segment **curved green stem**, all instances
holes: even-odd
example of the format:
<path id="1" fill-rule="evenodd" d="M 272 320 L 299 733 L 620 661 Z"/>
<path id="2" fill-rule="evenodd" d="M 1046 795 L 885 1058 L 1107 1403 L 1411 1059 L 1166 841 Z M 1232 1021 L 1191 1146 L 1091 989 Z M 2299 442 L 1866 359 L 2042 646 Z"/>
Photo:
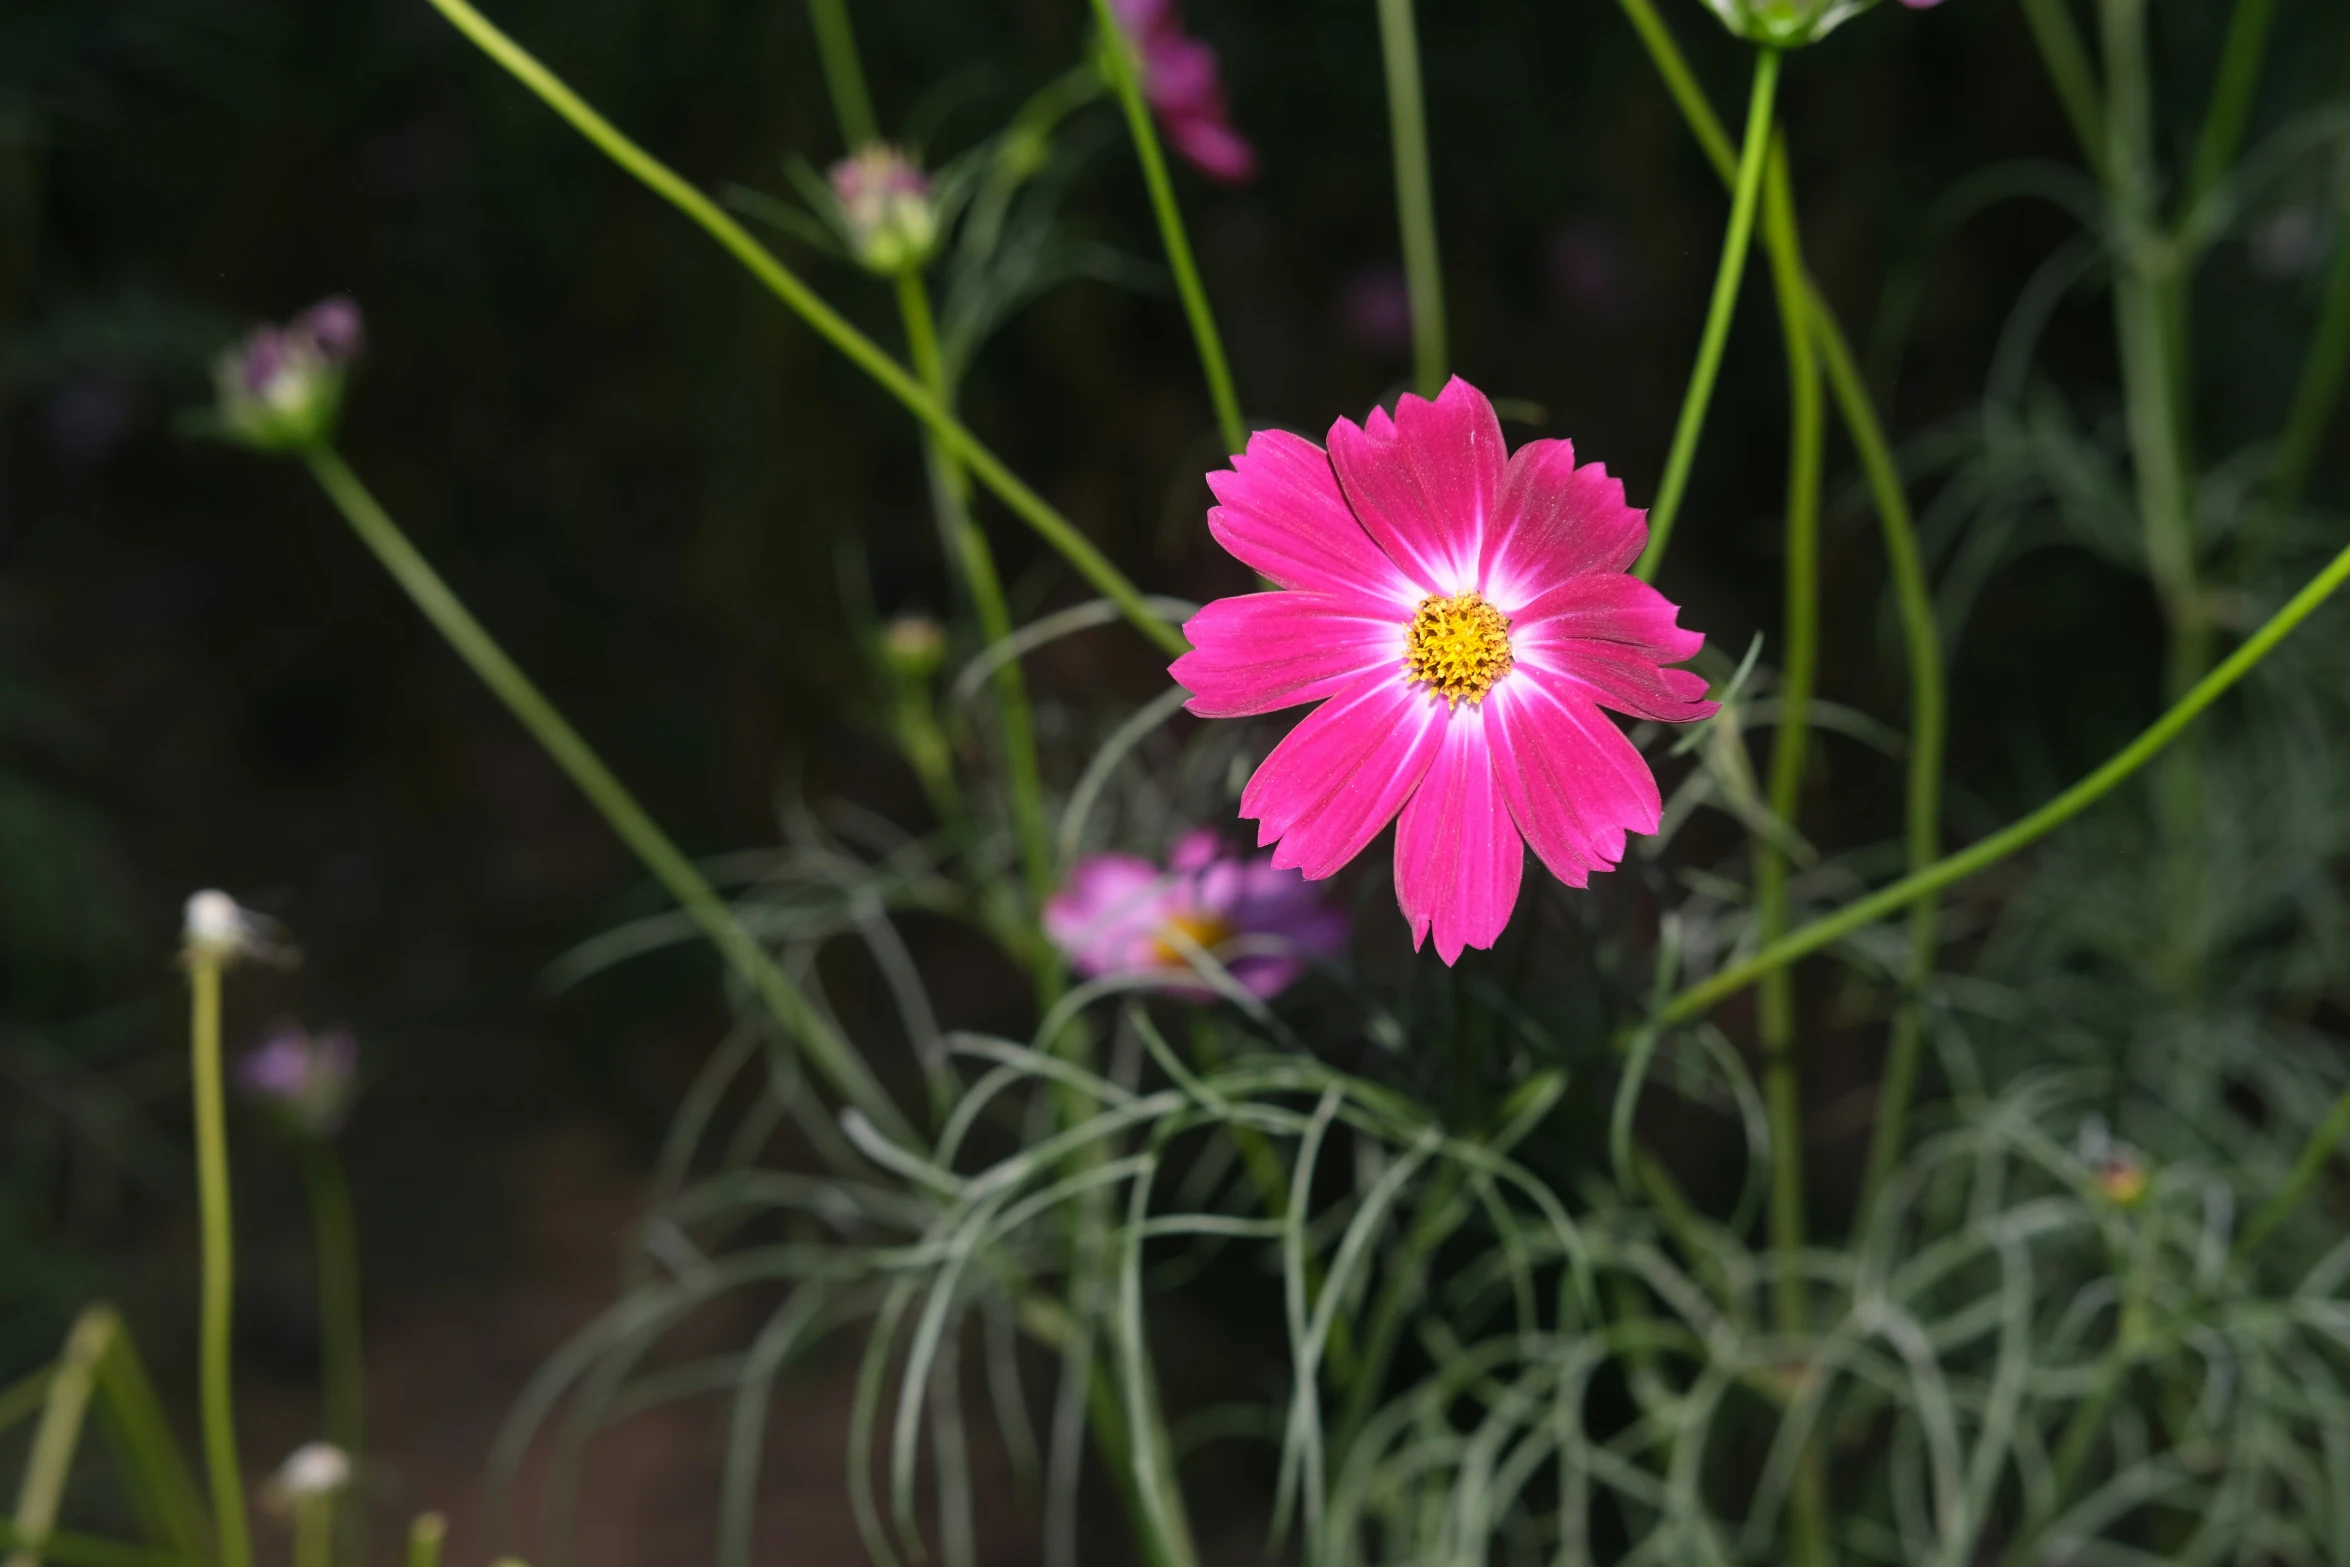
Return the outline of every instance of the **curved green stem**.
<path id="1" fill-rule="evenodd" d="M 2337 236 L 2319 319 L 2297 382 L 2288 418 L 2278 441 L 2265 498 L 2266 528 L 2273 533 L 2298 503 L 2308 481 L 2336 407 L 2350 359 L 2350 225 Z"/>
<path id="2" fill-rule="evenodd" d="M 2292 1213 L 2310 1192 L 2329 1158 L 2350 1134 L 2350 1091 L 2344 1091 L 2305 1144 L 2289 1177 L 2246 1225 L 2234 1248 L 2233 1255 L 2239 1262 L 2258 1248 Z"/>
<path id="3" fill-rule="evenodd" d="M 2022 0 L 2022 7 L 2051 82 L 2091 171 L 2102 173 L 2106 159 L 2105 112 L 2102 95 L 2083 41 L 2065 6 L 2067 0 Z"/>
<path id="4" fill-rule="evenodd" d="M 901 365 L 825 303 L 801 279 L 704 194 L 620 132 L 466 0 L 430 0 L 433 5 L 484 52 L 622 168 L 702 228 L 815 331 L 921 420 L 976 478 L 1053 547 L 1147 637 L 1170 653 L 1180 654 L 1190 647 L 1178 629 L 1151 610 L 1140 591 L 1068 520 L 1016 476 Z"/>
<path id="5" fill-rule="evenodd" d="M 361 1293 L 357 1234 L 348 1181 L 339 1155 L 331 1143 L 311 1138 L 303 1146 L 303 1163 L 317 1255 L 322 1365 L 323 1434 L 326 1440 L 344 1451 L 356 1473 L 362 1465 L 364 1378 Z"/>
<path id="6" fill-rule="evenodd" d="M 1420 395 L 1433 400 L 1443 388 L 1448 372 L 1446 322 L 1422 83 L 1413 0 L 1377 0 L 1389 112 L 1398 215 L 1414 348 L 1414 385 Z"/>
<path id="7" fill-rule="evenodd" d="M 1052 857 L 1043 804 L 1043 791 L 1032 717 L 1019 659 L 1008 659 L 999 664 L 993 676 L 1004 735 L 1006 772 L 1017 839 L 1033 912 L 1040 909 L 1053 888 Z M 963 469 L 926 431 L 926 449 L 932 465 L 938 503 L 985 641 L 993 646 L 1011 635 L 1013 628 L 991 550 L 970 511 L 968 479 Z M 928 295 L 920 274 L 909 271 L 898 276 L 897 292 L 912 359 L 923 382 L 943 407 L 953 406 Z"/>
<path id="8" fill-rule="evenodd" d="M 1222 440 L 1234 454 L 1245 448 L 1248 435 L 1221 340 L 1197 267 L 1158 136 L 1143 91 L 1135 55 L 1108 0 L 1091 0 L 1100 35 L 1098 57 L 1121 104 L 1142 169 L 1165 251 L 1194 338 Z"/>
<path id="9" fill-rule="evenodd" d="M 2190 211 L 2219 183 L 2239 148 L 2248 122 L 2274 12 L 2274 0 L 2234 0 L 2211 98 L 2179 209 L 2182 216 Z"/>
<path id="10" fill-rule="evenodd" d="M 1649 540 L 1633 571 L 1641 580 L 1653 580 L 1666 550 L 1689 477 L 1735 309 L 1757 209 L 1769 142 L 1780 56 L 1775 49 L 1758 49 L 1730 216 L 1707 317 L 1655 503 L 1648 514 Z"/>
<path id="11" fill-rule="evenodd" d="M 2054 830 L 2109 793 L 2163 751 L 2199 715 L 2242 678 L 2350 578 L 2350 547 L 2345 548 L 2267 621 L 2137 737 L 2090 774 L 2035 811 L 1973 845 L 1804 926 L 1753 955 L 1680 992 L 1661 1014 L 1664 1024 L 1688 1021 L 1786 964 L 1818 950 L 1861 927 L 1988 868 Z"/>
<path id="12" fill-rule="evenodd" d="M 844 0 L 808 0 L 808 11 L 818 47 L 822 70 L 847 151 L 851 153 L 879 139 L 878 128 Z"/>
<path id="13" fill-rule="evenodd" d="M 234 1416 L 232 1374 L 233 1244 L 224 1101 L 221 1035 L 221 960 L 193 947 L 188 956 L 191 997 L 191 1056 L 202 1258 L 199 1350 L 201 1423 L 215 1519 L 220 1567 L 251 1567 L 252 1558 Z"/>
<path id="14" fill-rule="evenodd" d="M 881 1129 L 914 1147 L 915 1134 L 855 1050 L 807 1001 L 730 907 L 656 825 L 580 736 L 508 657 L 412 545 L 336 452 L 323 446 L 305 455 L 318 482 L 364 542 L 438 631 L 558 764 L 645 866 L 667 889 L 831 1084 Z"/>
<path id="15" fill-rule="evenodd" d="M 53 1530 L 98 1378 L 100 1365 L 120 1331 L 120 1320 L 109 1307 L 96 1306 L 85 1309 L 75 1322 L 47 1384 L 40 1423 L 36 1428 L 15 1504 L 13 1525 L 21 1544 L 6 1558 L 6 1567 L 40 1567 L 42 1545 Z"/>

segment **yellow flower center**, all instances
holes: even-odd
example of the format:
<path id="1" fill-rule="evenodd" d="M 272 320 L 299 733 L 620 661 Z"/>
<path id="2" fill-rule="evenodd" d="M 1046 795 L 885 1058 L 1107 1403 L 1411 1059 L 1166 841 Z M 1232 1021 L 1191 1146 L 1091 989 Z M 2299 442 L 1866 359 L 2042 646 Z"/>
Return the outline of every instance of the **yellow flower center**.
<path id="1" fill-rule="evenodd" d="M 1221 916 L 1208 913 L 1185 913 L 1172 916 L 1163 923 L 1169 932 L 1177 932 L 1201 949 L 1212 950 L 1237 935 L 1237 928 Z M 1152 957 L 1159 966 L 1189 968 L 1189 953 L 1170 940 L 1160 939 L 1153 942 Z"/>
<path id="2" fill-rule="evenodd" d="M 1407 681 L 1425 682 L 1454 708 L 1464 699 L 1474 705 L 1480 702 L 1497 680 L 1513 666 L 1509 635 L 1510 620 L 1474 590 L 1450 597 L 1430 595 L 1418 604 L 1406 638 Z"/>

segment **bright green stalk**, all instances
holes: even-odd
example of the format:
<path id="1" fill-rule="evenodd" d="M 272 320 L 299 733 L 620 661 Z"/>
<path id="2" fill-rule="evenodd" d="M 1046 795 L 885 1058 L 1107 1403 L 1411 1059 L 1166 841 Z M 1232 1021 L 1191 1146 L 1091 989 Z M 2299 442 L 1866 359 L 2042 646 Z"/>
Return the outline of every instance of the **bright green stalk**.
<path id="1" fill-rule="evenodd" d="M 1033 910 L 1040 910 L 1053 885 L 1052 860 L 1034 728 L 1020 660 L 1005 659 L 993 675 L 1004 734 L 1007 776 L 1017 837 Z M 962 467 L 926 431 L 926 446 L 936 480 L 937 497 L 986 643 L 994 645 L 1012 634 L 1012 623 L 989 544 L 970 513 L 968 479 Z M 919 272 L 908 271 L 897 278 L 897 291 L 911 357 L 924 385 L 944 408 L 953 406 L 926 288 Z"/>
<path id="2" fill-rule="evenodd" d="M 848 152 L 853 153 L 880 137 L 844 0 L 808 0 L 808 8 L 825 79 Z"/>
<path id="3" fill-rule="evenodd" d="M 411 1527 L 405 1559 L 405 1567 L 440 1567 L 447 1520 L 440 1513 L 426 1513 L 415 1519 Z"/>
<path id="4" fill-rule="evenodd" d="M 1780 56 L 1768 47 L 1758 50 L 1730 218 L 1705 325 L 1657 497 L 1649 513 L 1649 542 L 1633 570 L 1642 580 L 1652 580 L 1659 569 L 1689 477 L 1736 304 L 1762 184 Z"/>
<path id="5" fill-rule="evenodd" d="M 1911 680 L 1911 714 L 1905 813 L 1909 871 L 1924 871 L 1939 853 L 1939 803 L 1946 728 L 1946 703 L 1940 643 L 1933 603 L 1900 473 L 1854 357 L 1817 284 L 1805 284 L 1817 347 L 1843 422 L 1856 448 L 1880 521 Z M 1930 894 L 1910 906 L 1911 954 L 1905 1002 L 1894 1022 L 1861 1210 L 1864 1214 L 1901 1148 L 1904 1117 L 1913 1091 L 1922 1034 L 1921 990 L 1931 973 L 1937 918 Z M 1728 137 L 1671 35 L 1649 0 L 1619 0 L 1697 140 L 1726 186 L 1734 183 L 1738 165 Z M 1797 246 L 1800 236 L 1791 225 L 1783 234 L 1765 227 L 1765 244 Z"/>
<path id="6" fill-rule="evenodd" d="M 323 1390 L 322 1431 L 326 1441 L 341 1449 L 358 1472 L 362 1458 L 364 1374 L 360 1279 L 357 1233 L 347 1178 L 339 1154 L 329 1141 L 305 1138 L 302 1156 L 317 1255 Z"/>
<path id="7" fill-rule="evenodd" d="M 203 1442 L 211 1488 L 220 1567 L 253 1567 L 233 1409 L 232 1362 L 233 1246 L 223 1087 L 221 1033 L 222 957 L 216 952 L 192 944 L 186 956 L 191 988 L 192 1073 L 202 1248 L 200 1332 L 200 1396 Z"/>
<path id="8" fill-rule="evenodd" d="M 1786 964 L 1818 950 L 1857 929 L 1973 875 L 2038 840 L 2108 794 L 2164 750 L 2199 715 L 2242 678 L 2350 578 L 2350 547 L 2345 548 L 2267 621 L 2134 740 L 2081 780 L 2026 817 L 1927 868 L 1804 926 L 1747 959 L 1681 991 L 1660 1015 L 1664 1025 L 1686 1022 Z"/>
<path id="9" fill-rule="evenodd" d="M 2350 1091 L 2343 1093 L 2304 1146 L 2289 1177 L 2247 1223 L 2234 1248 L 2234 1255 L 2239 1261 L 2253 1252 L 2287 1219 L 2309 1193 L 2328 1160 L 2350 1133 Z"/>
<path id="10" fill-rule="evenodd" d="M 501 649 L 413 546 L 335 451 L 322 446 L 306 454 L 312 473 L 355 531 L 445 639 L 553 758 L 652 874 L 663 884 L 836 1090 L 890 1136 L 911 1142 L 915 1134 L 850 1044 L 810 1005 L 730 907 L 656 825 L 588 745 Z"/>
<path id="11" fill-rule="evenodd" d="M 1783 329 L 1791 401 L 1786 529 L 1785 603 L 1786 653 L 1781 686 L 1781 714 L 1773 746 L 1769 791 L 1770 810 L 1792 827 L 1800 811 L 1808 744 L 1808 709 L 1816 674 L 1818 639 L 1819 500 L 1824 426 L 1820 378 L 1783 138 L 1775 138 L 1766 179 L 1764 220 Z M 1801 1334 L 1808 1318 L 1801 1254 L 1805 1232 L 1804 1143 L 1791 965 L 1763 978 L 1760 1010 L 1766 1105 L 1771 1134 L 1770 1234 L 1776 1264 L 1775 1319 L 1782 1333 Z M 1830 1557 L 1822 1451 L 1816 1441 L 1804 1453 L 1791 1500 L 1791 1553 L 1799 1567 L 1824 1562 Z M 1758 837 L 1755 844 L 1757 919 L 1765 943 L 1785 934 L 1788 864 L 1779 846 Z"/>
<path id="12" fill-rule="evenodd" d="M 2335 409 L 2350 360 L 2350 225 L 2337 236 L 2319 320 L 2300 374 L 2288 418 L 2278 441 L 2265 501 L 2270 527 L 2279 526 L 2301 499 Z"/>
<path id="13" fill-rule="evenodd" d="M 1167 258 L 1190 325 L 1222 439 L 1230 453 L 1244 449 L 1248 435 L 1220 337 L 1193 254 L 1154 123 L 1144 96 L 1133 50 L 1108 0 L 1091 0 L 1099 35 L 1098 58 L 1123 109 L 1153 207 Z"/>
<path id="14" fill-rule="evenodd" d="M 332 1493 L 301 1496 L 295 1500 L 293 1528 L 294 1538 L 293 1567 L 332 1567 L 334 1518 L 334 1499 Z"/>
<path id="15" fill-rule="evenodd" d="M 1419 395 L 1433 399 L 1443 389 L 1448 373 L 1446 322 L 1422 83 L 1413 0 L 1377 0 L 1390 120 L 1397 203 L 1414 346 L 1414 382 Z"/>
<path id="16" fill-rule="evenodd" d="M 2102 172 L 2106 160 L 2105 111 L 2100 90 L 2083 42 L 2065 7 L 2066 0 L 2022 0 L 2022 7 L 2051 81 L 2092 172 Z"/>
<path id="17" fill-rule="evenodd" d="M 2099 0 L 2108 79 L 2105 172 L 2118 226 L 2113 292 L 2127 426 L 2133 454 L 2132 467 L 2149 569 L 2169 622 L 2171 645 L 2167 692 L 2175 698 L 2203 673 L 2209 659 L 2210 625 L 2199 586 L 2180 430 L 2174 335 L 2166 323 L 2165 296 L 2177 283 L 2171 247 L 2155 243 L 2153 116 L 2143 0 Z"/>
<path id="18" fill-rule="evenodd" d="M 466 0 L 430 0 L 465 35 L 613 161 L 703 229 L 814 330 L 930 428 L 949 451 L 1159 647 L 1177 655 L 1189 649 L 1179 630 L 1152 611 L 1137 588 L 1069 521 L 1017 477 L 901 365 L 825 303 L 801 279 L 704 194 L 620 132 Z"/>
<path id="19" fill-rule="evenodd" d="M 7 1557 L 6 1567 L 40 1567 L 42 1541 L 53 1531 L 96 1381 L 98 1367 L 121 1326 L 111 1308 L 91 1306 L 76 1319 L 47 1388 L 40 1424 L 36 1429 L 14 1509 L 14 1530 L 23 1543 Z"/>
<path id="20" fill-rule="evenodd" d="M 2238 149 L 2247 126 L 2273 16 L 2274 0 L 2234 0 L 2212 94 L 2180 208 L 2182 214 L 2191 211 L 2225 174 Z"/>

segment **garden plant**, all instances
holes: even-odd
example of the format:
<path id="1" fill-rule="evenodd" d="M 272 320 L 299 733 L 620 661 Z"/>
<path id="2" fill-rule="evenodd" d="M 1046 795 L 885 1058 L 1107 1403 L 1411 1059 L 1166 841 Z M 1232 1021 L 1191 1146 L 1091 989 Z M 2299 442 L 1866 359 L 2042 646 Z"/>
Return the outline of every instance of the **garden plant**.
<path id="1" fill-rule="evenodd" d="M 2234 0 L 2199 102 L 2156 101 L 2150 0 L 2018 0 L 2079 152 L 1953 200 L 2044 199 L 2074 225 L 2013 309 L 1977 408 L 1896 444 L 1872 373 L 1807 260 L 1790 97 L 1833 90 L 1840 29 L 1934 26 L 1931 0 L 1619 0 L 1586 24 L 1630 27 L 1723 196 L 1718 264 L 1663 462 L 1578 446 L 1568 416 L 1481 386 L 1445 310 L 1477 281 L 1444 272 L 1413 0 L 1349 0 L 1377 14 L 1412 361 L 1410 386 L 1303 431 L 1253 421 L 1184 220 L 1190 181 L 1247 182 L 1267 156 L 1176 0 L 1091 0 L 1089 46 L 997 128 L 942 154 L 886 120 L 865 83 L 854 0 L 806 0 L 840 143 L 797 150 L 790 191 L 704 190 L 556 73 L 561 39 L 519 39 L 471 0 L 429 0 L 479 56 L 624 171 L 902 409 L 955 596 L 950 611 L 855 601 L 874 717 L 927 806 L 919 820 L 794 798 L 772 851 L 701 862 L 680 848 L 525 672 L 534 659 L 468 610 L 336 447 L 345 389 L 367 349 L 359 304 L 335 296 L 226 350 L 204 433 L 308 468 L 322 501 L 585 797 L 674 905 L 584 942 L 557 982 L 697 942 L 714 952 L 734 1018 L 677 1110 L 617 1297 L 522 1390 L 488 1465 L 495 1494 L 542 1466 L 512 1543 L 541 1564 L 568 1561 L 583 1458 L 601 1429 L 660 1403 L 700 1400 L 725 1434 L 715 1533 L 720 1567 L 760 1560 L 763 1459 L 782 1381 L 820 1350 L 857 1356 L 848 1498 L 873 1561 L 976 1564 L 1004 1506 L 1033 1519 L 1043 1562 L 1610 1563 L 2350 1563 L 2350 1249 L 2328 1173 L 2350 1132 L 2350 791 L 2350 535 L 2307 492 L 2350 359 L 2350 96 L 2275 110 L 2254 137 L 2277 0 Z M 29 1456 L 0 1540 L 17 1564 L 252 1567 L 231 1368 L 234 1293 L 229 1094 L 241 1089 L 297 1147 L 315 1225 L 324 1364 L 317 1436 L 272 1481 L 304 1567 L 361 1558 L 366 1471 L 356 1221 L 335 1145 L 359 1081 L 356 1044 L 289 1025 L 238 1058 L 222 1042 L 221 989 L 299 940 L 216 890 L 185 911 L 202 1280 L 196 1456 L 186 1455 L 118 1317 L 92 1305 L 50 1365 L 0 1395 Z M 1186 603 L 1139 583 L 960 416 L 964 377 L 1018 310 L 1080 276 L 1163 291 L 1187 325 L 1216 451 L 1194 526 L 1232 560 L 1229 595 Z M 2144 578 L 2161 621 L 2160 715 L 2106 761 L 1999 823 L 1945 789 L 1951 654 L 1995 571 L 2055 537 Z M 1784 363 L 1783 619 L 1750 647 L 1712 641 L 1674 599 L 1675 565 L 1717 530 L 1686 507 L 1734 324 L 1774 331 Z M 2199 268 L 2293 201 L 2320 215 L 2303 362 L 2258 441 L 2217 451 L 2194 392 Z M 1056 214 L 1086 123 L 1117 124 L 1156 222 L 1159 266 L 1081 244 Z M 989 1033 L 952 1016 L 902 929 L 913 918 L 961 922 L 1022 973 L 1028 1026 Z M 1140 641 L 1167 670 L 1160 692 L 1125 708 L 1038 700 L 1027 661 L 1075 639 Z M 1824 1183 L 1803 1082 L 1825 1036 L 1868 1040 L 1865 1157 Z M 2077 396 L 2034 372 L 2049 316 L 2076 294 L 2106 301 L 2118 388 Z M 1820 647 L 1844 616 L 1905 670 L 1906 708 L 1867 714 L 1817 696 Z M 1900 780 L 1890 843 L 1806 815 L 1832 741 Z M 1852 603 L 1823 594 L 1822 535 L 1844 505 L 1873 519 L 1880 573 Z M 1083 590 L 1033 612 L 998 569 L 1000 541 L 1028 528 Z M 1711 102 L 1675 35 L 1723 26 L 1751 59 L 1744 101 Z M 64 1500 L 104 1437 L 132 1540 L 74 1527 Z M 878 340 L 828 298 L 886 292 L 899 336 Z M 718 1348 L 679 1331 L 724 1300 L 756 1327 Z M 850 970 L 887 998 L 894 1027 L 832 1000 Z M 1017 1477 L 1011 1502 L 975 1496 L 979 1445 Z M 427 1514 L 405 1559 L 436 1563 L 442 1525 Z M 1859 477 L 1840 502 L 1830 455 L 1849 449 Z"/>

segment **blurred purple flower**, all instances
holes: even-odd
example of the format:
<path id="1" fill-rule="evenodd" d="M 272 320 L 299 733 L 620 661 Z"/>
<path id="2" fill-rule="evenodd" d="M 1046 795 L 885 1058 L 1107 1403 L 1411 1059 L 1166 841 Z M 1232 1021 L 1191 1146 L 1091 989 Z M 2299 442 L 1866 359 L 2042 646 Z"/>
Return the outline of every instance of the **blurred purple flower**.
<path id="1" fill-rule="evenodd" d="M 1941 3 L 1941 0 L 1901 0 L 1902 4 L 1911 9 L 1924 9 L 1931 8 Z"/>
<path id="2" fill-rule="evenodd" d="M 320 301 L 282 327 L 264 325 L 219 358 L 215 370 L 220 420 L 230 436 L 264 450 L 297 450 L 315 445 L 331 436 L 347 371 L 364 348 L 364 324 L 356 303 L 339 294 Z"/>
<path id="3" fill-rule="evenodd" d="M 1344 948 L 1347 923 L 1297 871 L 1275 868 L 1269 855 L 1226 853 L 1215 832 L 1197 828 L 1176 839 L 1164 870 L 1137 856 L 1105 853 L 1082 860 L 1044 910 L 1044 930 L 1081 976 L 1193 973 L 1185 946 L 1195 945 L 1219 957 L 1240 984 L 1258 997 L 1272 997 L 1293 982 L 1312 958 L 1333 956 Z M 1194 982 L 1169 986 L 1169 992 L 1204 1001 L 1214 994 L 1206 985 Z"/>
<path id="4" fill-rule="evenodd" d="M 938 220 L 932 201 L 933 183 L 907 155 L 889 144 L 872 143 L 834 164 L 827 174 L 851 248 L 859 262 L 875 272 L 892 275 L 924 264 L 937 246 Z"/>
<path id="5" fill-rule="evenodd" d="M 358 1052 L 354 1037 L 341 1028 L 313 1036 L 293 1023 L 279 1024 L 262 1043 L 246 1053 L 237 1065 L 237 1082 L 246 1096 L 276 1114 L 299 1134 L 318 1139 L 331 1138 L 340 1130 L 355 1096 Z"/>
<path id="6" fill-rule="evenodd" d="M 1138 57 L 1144 95 L 1169 142 L 1180 155 L 1206 176 L 1227 184 L 1246 183 L 1257 168 L 1254 150 L 1234 129 L 1213 48 L 1186 32 L 1176 0 L 1111 0 L 1112 9 Z"/>
<path id="7" fill-rule="evenodd" d="M 1410 350 L 1412 325 L 1407 280 L 1401 267 L 1390 260 L 1366 264 L 1352 272 L 1342 286 L 1337 302 L 1340 328 L 1349 342 L 1368 352 L 1385 355 L 1402 355 Z"/>

